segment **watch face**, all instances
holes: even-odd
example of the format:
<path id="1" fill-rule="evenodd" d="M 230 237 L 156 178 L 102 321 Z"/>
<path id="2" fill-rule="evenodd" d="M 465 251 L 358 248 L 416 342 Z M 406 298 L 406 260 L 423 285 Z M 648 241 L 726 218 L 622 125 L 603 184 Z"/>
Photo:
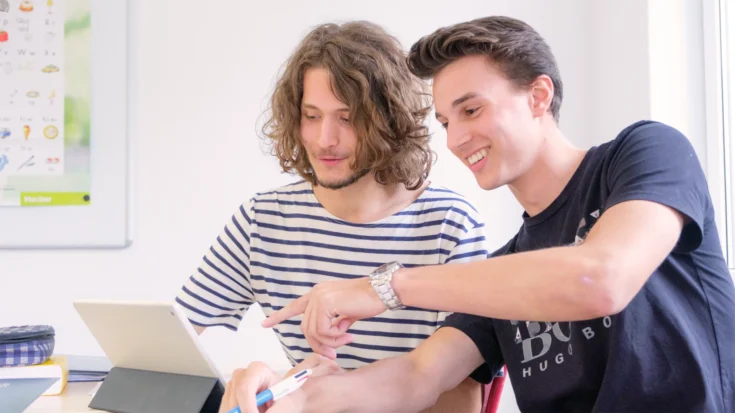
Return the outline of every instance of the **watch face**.
<path id="1" fill-rule="evenodd" d="M 374 274 L 379 274 L 384 273 L 388 271 L 399 264 L 396 262 L 390 262 L 384 264 L 377 268 L 374 272 Z"/>

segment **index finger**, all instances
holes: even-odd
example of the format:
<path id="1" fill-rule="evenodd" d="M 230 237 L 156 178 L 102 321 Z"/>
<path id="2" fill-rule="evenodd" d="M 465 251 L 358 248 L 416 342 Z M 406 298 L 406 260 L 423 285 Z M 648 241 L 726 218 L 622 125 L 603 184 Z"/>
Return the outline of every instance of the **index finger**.
<path id="1" fill-rule="evenodd" d="M 309 293 L 304 295 L 293 301 L 283 308 L 275 312 L 260 324 L 264 327 L 268 328 L 272 327 L 282 322 L 298 315 L 303 314 L 309 301 Z"/>

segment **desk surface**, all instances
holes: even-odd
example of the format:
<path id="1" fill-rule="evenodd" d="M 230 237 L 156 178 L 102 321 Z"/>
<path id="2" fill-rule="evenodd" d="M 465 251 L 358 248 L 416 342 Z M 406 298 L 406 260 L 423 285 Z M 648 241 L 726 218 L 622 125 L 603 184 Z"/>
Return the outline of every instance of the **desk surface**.
<path id="1" fill-rule="evenodd" d="M 92 398 L 91 392 L 95 389 L 99 382 L 90 382 L 88 383 L 68 383 L 63 393 L 57 396 L 42 396 L 27 408 L 23 413 L 78 413 L 95 412 L 100 413 L 100 410 L 89 409 L 88 405 Z"/>

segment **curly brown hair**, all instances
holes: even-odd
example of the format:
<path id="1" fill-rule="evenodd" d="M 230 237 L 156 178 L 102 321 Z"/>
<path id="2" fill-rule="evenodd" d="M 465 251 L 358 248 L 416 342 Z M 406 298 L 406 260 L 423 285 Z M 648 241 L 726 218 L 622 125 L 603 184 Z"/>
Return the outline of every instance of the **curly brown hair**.
<path id="1" fill-rule="evenodd" d="M 262 129 L 263 137 L 271 146 L 273 155 L 277 156 L 284 172 L 296 173 L 313 184 L 318 184 L 300 135 L 301 107 L 305 72 L 310 68 L 322 68 L 329 71 L 334 94 L 349 107 L 350 123 L 358 139 L 355 160 L 351 167 L 355 171 L 370 171 L 380 185 L 402 183 L 409 189 L 419 188 L 427 178 L 434 160 L 434 152 L 430 149 L 428 130 L 424 122 L 431 108 L 425 83 L 413 75 L 408 68 L 405 53 L 398 41 L 379 26 L 365 21 L 354 21 L 339 25 L 330 23 L 318 26 L 306 36 L 286 63 L 284 72 L 276 84 L 270 103 L 270 115 Z"/>
<path id="2" fill-rule="evenodd" d="M 558 124 L 563 96 L 563 84 L 555 58 L 548 44 L 531 26 L 522 21 L 507 16 L 490 16 L 438 29 L 433 33 L 422 38 L 411 47 L 408 57 L 409 69 L 418 77 L 425 79 L 433 77 L 446 66 L 463 57 L 473 55 L 483 55 L 488 57 L 504 75 L 518 87 L 523 88 L 527 87 L 542 74 L 551 77 L 554 89 L 554 94 L 549 110 Z"/>

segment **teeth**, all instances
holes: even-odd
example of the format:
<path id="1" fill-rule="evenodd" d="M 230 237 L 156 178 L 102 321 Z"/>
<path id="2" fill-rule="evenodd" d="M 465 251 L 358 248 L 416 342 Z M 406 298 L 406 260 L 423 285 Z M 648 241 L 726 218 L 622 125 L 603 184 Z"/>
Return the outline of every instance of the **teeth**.
<path id="1" fill-rule="evenodd" d="M 487 156 L 488 152 L 488 150 L 487 149 L 483 149 L 479 151 L 468 157 L 467 160 L 469 161 L 470 165 L 474 164 L 478 162 Z"/>

